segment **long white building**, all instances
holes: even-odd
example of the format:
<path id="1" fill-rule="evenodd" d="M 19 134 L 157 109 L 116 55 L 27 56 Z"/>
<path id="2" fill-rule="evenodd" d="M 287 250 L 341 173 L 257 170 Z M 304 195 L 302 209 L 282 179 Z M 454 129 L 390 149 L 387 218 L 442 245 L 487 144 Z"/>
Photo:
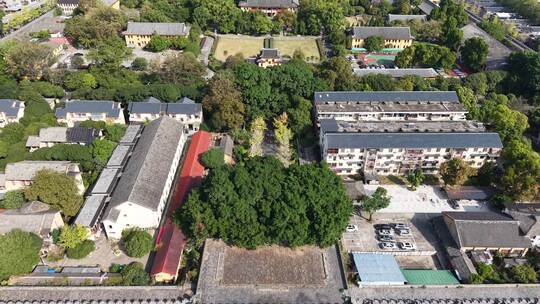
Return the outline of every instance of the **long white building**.
<path id="1" fill-rule="evenodd" d="M 108 238 L 119 239 L 123 230 L 127 228 L 137 228 L 148 229 L 157 228 L 160 222 L 180 160 L 182 151 L 188 135 L 182 123 L 165 116 L 150 122 L 144 129 L 116 186 L 104 215 L 102 223 Z"/>
<path id="2" fill-rule="evenodd" d="M 380 175 L 403 174 L 412 169 L 419 168 L 428 174 L 436 174 L 441 164 L 452 158 L 461 158 L 474 168 L 480 168 L 485 162 L 496 161 L 503 146 L 498 134 L 486 132 L 482 123 L 466 120 L 467 110 L 460 104 L 456 92 L 316 92 L 314 100 L 315 110 L 319 131 L 319 138 L 322 157 L 338 175 L 352 175 L 360 173 Z"/>

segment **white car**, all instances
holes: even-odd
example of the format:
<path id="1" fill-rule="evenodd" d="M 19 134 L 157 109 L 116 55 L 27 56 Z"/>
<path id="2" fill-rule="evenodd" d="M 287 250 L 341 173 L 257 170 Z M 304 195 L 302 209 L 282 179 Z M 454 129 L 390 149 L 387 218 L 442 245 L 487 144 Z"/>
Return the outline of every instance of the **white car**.
<path id="1" fill-rule="evenodd" d="M 393 225 L 394 229 L 409 229 L 409 228 L 406 224 L 402 223 L 396 223 L 394 224 Z"/>
<path id="2" fill-rule="evenodd" d="M 416 248 L 415 244 L 414 244 L 410 242 L 399 242 L 398 245 L 400 249 L 405 250 L 415 250 Z"/>
<path id="3" fill-rule="evenodd" d="M 356 225 L 350 224 L 348 226 L 347 224 L 346 231 L 349 232 L 354 232 L 358 231 L 358 227 Z"/>
<path id="4" fill-rule="evenodd" d="M 392 232 L 392 230 L 386 229 L 380 229 L 376 232 L 380 235 L 390 235 L 394 234 Z"/>
<path id="5" fill-rule="evenodd" d="M 411 233 L 410 229 L 396 229 L 395 231 L 401 236 L 410 236 L 411 234 Z"/>

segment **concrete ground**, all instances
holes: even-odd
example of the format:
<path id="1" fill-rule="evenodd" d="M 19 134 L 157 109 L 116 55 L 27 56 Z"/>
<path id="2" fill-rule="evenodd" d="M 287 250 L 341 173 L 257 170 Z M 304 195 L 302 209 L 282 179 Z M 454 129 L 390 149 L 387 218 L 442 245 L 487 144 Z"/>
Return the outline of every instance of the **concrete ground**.
<path id="1" fill-rule="evenodd" d="M 48 29 L 50 32 L 63 31 L 65 25 L 64 20 L 60 17 L 54 17 L 54 10 L 52 10 L 31 22 L 23 26 L 19 29 L 5 36 L 0 40 L 5 41 L 11 39 L 19 39 L 17 40 L 26 39 L 30 39 L 29 35 L 30 33 Z"/>
<path id="2" fill-rule="evenodd" d="M 132 262 L 140 262 L 145 266 L 150 255 L 147 255 L 141 258 L 136 258 L 128 257 L 124 252 L 120 250 L 120 253 L 117 257 L 113 252 L 113 248 L 114 244 L 108 241 L 104 235 L 102 235 L 95 240 L 96 249 L 86 257 L 80 260 L 70 259 L 66 257 L 60 261 L 52 262 L 44 261 L 51 268 L 70 266 L 99 266 L 103 271 L 107 271 L 112 264 L 128 264 Z"/>
<path id="3" fill-rule="evenodd" d="M 427 256 L 412 256 L 408 255 L 406 256 L 400 255 L 402 256 L 395 256 L 395 258 L 400 267 L 406 269 L 440 269 L 441 267 L 435 255 Z"/>
<path id="4" fill-rule="evenodd" d="M 370 222 L 361 216 L 355 215 L 352 216 L 350 222 L 358 227 L 358 231 L 354 232 L 345 232 L 342 237 L 342 242 L 345 250 L 349 252 L 371 252 L 414 255 L 433 255 L 436 251 L 435 246 L 438 240 L 433 231 L 429 216 L 400 214 L 380 214 Z M 376 231 L 373 225 L 380 224 L 389 224 L 391 223 L 404 223 L 411 228 L 411 236 L 400 236 L 394 233 L 394 236 L 397 242 L 402 242 L 407 241 L 416 244 L 417 249 L 413 251 L 404 251 L 400 249 L 380 249 Z"/>
<path id="5" fill-rule="evenodd" d="M 418 187 L 416 191 L 411 191 L 404 185 L 365 185 L 365 190 L 367 195 L 371 195 L 379 187 L 385 188 L 391 198 L 391 204 L 387 207 L 377 212 L 380 213 L 434 213 L 439 214 L 444 211 L 488 211 L 488 205 L 474 202 L 471 202 L 464 205 L 457 209 L 453 209 L 447 202 L 448 199 L 445 193 L 437 186 L 433 186 L 423 185 Z"/>

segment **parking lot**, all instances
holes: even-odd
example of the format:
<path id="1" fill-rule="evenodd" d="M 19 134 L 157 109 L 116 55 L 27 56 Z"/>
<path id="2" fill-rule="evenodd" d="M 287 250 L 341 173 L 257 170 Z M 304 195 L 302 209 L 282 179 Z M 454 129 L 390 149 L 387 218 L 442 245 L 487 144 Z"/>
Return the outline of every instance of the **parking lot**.
<path id="1" fill-rule="evenodd" d="M 435 247 L 438 241 L 438 239 L 434 233 L 429 214 L 416 214 L 411 217 L 407 217 L 403 214 L 384 214 L 384 217 L 378 217 L 370 222 L 362 217 L 353 214 L 349 223 L 357 226 L 359 230 L 352 232 L 344 232 L 342 240 L 345 250 L 349 252 L 367 252 L 390 253 L 398 255 L 422 255 L 429 256 L 436 253 Z M 408 242 L 413 244 L 414 249 L 405 250 L 398 247 L 394 248 L 384 249 L 380 247 L 379 236 L 375 227 L 382 224 L 390 224 L 393 223 L 402 223 L 410 228 L 410 235 L 406 235 L 402 236 L 393 229 L 391 232 L 393 238 L 396 243 L 403 242 Z"/>

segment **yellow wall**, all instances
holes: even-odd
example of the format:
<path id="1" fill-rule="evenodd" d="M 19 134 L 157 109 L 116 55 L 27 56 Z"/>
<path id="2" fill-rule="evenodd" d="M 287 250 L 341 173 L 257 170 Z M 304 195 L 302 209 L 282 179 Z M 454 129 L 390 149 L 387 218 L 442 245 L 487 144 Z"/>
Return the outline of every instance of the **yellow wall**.
<path id="1" fill-rule="evenodd" d="M 141 47 L 141 48 L 145 46 L 149 43 L 152 36 L 150 35 L 125 35 L 125 39 L 127 47 Z M 175 38 L 173 37 L 165 36 L 163 37 L 170 38 Z"/>
<path id="2" fill-rule="evenodd" d="M 389 40 L 385 40 L 385 48 L 396 48 L 403 49 L 407 47 L 412 45 L 413 40 L 411 39 L 405 39 L 407 40 L 401 39 L 387 39 Z M 352 47 L 355 48 L 362 48 L 364 44 L 364 39 L 357 39 L 353 38 L 352 41 Z"/>

